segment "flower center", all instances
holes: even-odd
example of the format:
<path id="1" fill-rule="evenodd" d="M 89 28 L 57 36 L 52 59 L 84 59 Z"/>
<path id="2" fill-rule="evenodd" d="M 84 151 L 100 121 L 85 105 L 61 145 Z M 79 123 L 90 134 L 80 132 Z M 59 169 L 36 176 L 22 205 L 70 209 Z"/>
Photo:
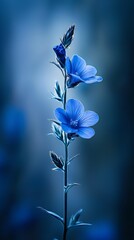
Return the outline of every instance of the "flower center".
<path id="1" fill-rule="evenodd" d="M 71 119 L 70 120 L 70 125 L 75 128 L 78 126 L 78 120 L 75 120 L 75 121 Z"/>

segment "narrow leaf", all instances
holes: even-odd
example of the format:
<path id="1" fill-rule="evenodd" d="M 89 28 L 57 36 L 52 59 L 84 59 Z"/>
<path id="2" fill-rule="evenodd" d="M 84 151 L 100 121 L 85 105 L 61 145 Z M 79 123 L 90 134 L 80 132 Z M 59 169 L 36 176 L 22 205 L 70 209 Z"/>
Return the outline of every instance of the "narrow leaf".
<path id="1" fill-rule="evenodd" d="M 55 91 L 58 97 L 57 96 L 56 98 L 54 94 L 53 98 L 57 99 L 57 100 L 62 102 L 63 100 L 63 93 L 59 83 L 58 82 L 57 80 L 55 86 Z"/>
<path id="2" fill-rule="evenodd" d="M 54 96 L 51 98 L 54 99 L 58 101 L 62 102 L 62 99 Z"/>
<path id="3" fill-rule="evenodd" d="M 74 225 L 78 222 L 80 216 L 83 210 L 84 209 L 81 209 L 79 210 L 73 215 L 72 216 L 70 219 L 69 224 L 69 226 Z"/>
<path id="4" fill-rule="evenodd" d="M 58 64 L 55 62 L 49 62 L 53 64 L 60 69 L 64 77 L 64 73 L 62 69 L 59 64 Z"/>
<path id="5" fill-rule="evenodd" d="M 63 168 L 64 164 L 62 158 L 58 157 L 58 156 L 55 152 L 51 151 L 49 152 L 50 156 L 50 157 L 52 161 L 55 165 L 57 167 L 61 169 Z"/>
<path id="6" fill-rule="evenodd" d="M 54 171 L 64 171 L 64 169 L 61 169 L 57 167 L 51 169 Z"/>
<path id="7" fill-rule="evenodd" d="M 59 81 L 56 81 L 55 90 L 57 94 L 61 99 L 62 96 L 62 91 L 60 86 L 58 82 Z"/>
<path id="8" fill-rule="evenodd" d="M 51 99 L 54 99 L 58 101 L 63 102 L 63 94 L 61 90 L 60 91 L 59 93 L 58 91 L 55 87 L 56 95 L 55 94 L 51 92 Z"/>
<path id="9" fill-rule="evenodd" d="M 44 211 L 52 216 L 64 224 L 63 218 L 61 217 L 57 214 L 51 211 L 49 211 L 41 207 L 37 207 L 40 209 L 43 211 Z"/>
<path id="10" fill-rule="evenodd" d="M 79 222 L 81 223 L 77 223 L 76 226 L 91 226 L 93 224 L 87 223 Z"/>
<path id="11" fill-rule="evenodd" d="M 49 119 L 47 120 L 51 121 L 59 126 L 60 126 L 60 123 L 57 121 L 53 119 Z"/>
<path id="12" fill-rule="evenodd" d="M 70 225 L 69 224 L 68 229 L 73 227 L 84 226 L 91 226 L 92 224 L 80 222 L 79 222 L 74 225 Z"/>
<path id="13" fill-rule="evenodd" d="M 68 164 L 69 165 L 71 161 L 72 161 L 81 154 L 76 154 L 76 155 L 69 159 Z"/>
<path id="14" fill-rule="evenodd" d="M 65 192 L 68 192 L 72 187 L 76 186 L 80 186 L 80 184 L 78 183 L 73 183 L 71 184 L 67 184 L 69 185 L 65 188 Z"/>

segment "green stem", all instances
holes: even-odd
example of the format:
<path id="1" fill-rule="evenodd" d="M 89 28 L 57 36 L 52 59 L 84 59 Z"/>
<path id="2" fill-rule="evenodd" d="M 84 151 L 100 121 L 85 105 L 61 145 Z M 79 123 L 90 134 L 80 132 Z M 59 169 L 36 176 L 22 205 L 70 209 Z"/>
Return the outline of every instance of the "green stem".
<path id="1" fill-rule="evenodd" d="M 65 141 L 65 157 L 64 172 L 64 227 L 63 240 L 66 240 L 67 232 L 67 214 L 68 210 L 67 197 L 67 192 L 66 190 L 68 182 L 68 163 L 67 165 L 68 161 L 68 148 L 67 139 L 67 135 L 68 134 L 64 133 Z M 65 110 L 66 107 L 66 100 L 67 96 L 66 81 L 67 80 L 66 69 L 65 72 L 64 87 L 64 99 L 63 106 Z"/>

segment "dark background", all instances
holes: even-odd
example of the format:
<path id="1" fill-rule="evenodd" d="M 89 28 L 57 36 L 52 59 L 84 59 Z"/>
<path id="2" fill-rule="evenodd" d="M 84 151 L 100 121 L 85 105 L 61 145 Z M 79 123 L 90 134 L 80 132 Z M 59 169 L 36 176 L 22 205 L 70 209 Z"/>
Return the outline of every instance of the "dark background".
<path id="1" fill-rule="evenodd" d="M 61 239 L 63 226 L 50 216 L 35 207 L 41 206 L 62 215 L 63 208 L 62 203 L 63 199 L 62 188 L 62 174 L 51 170 L 53 166 L 49 158 L 49 150 L 54 150 L 60 155 L 64 154 L 62 143 L 58 142 L 55 138 L 47 135 L 52 130 L 48 119 L 53 118 L 53 111 L 60 104 L 50 99 L 50 92 L 53 91 L 55 81 L 59 80 L 62 84 L 62 77 L 59 71 L 49 63 L 55 58 L 52 48 L 59 43 L 59 39 L 72 24 L 76 24 L 75 38 L 68 52 L 70 57 L 74 54 L 79 54 L 90 64 L 96 67 L 99 75 L 103 76 L 104 80 L 101 84 L 81 85 L 74 89 L 69 90 L 69 97 L 78 98 L 84 103 L 86 109 L 95 110 L 100 116 L 100 122 L 95 126 L 96 134 L 91 140 L 77 139 L 70 148 L 70 156 L 80 153 L 79 157 L 72 164 L 70 168 L 69 181 L 82 183 L 80 187 L 71 189 L 69 193 L 69 216 L 82 207 L 83 213 L 80 220 L 92 223 L 92 227 L 83 227 L 72 230 L 68 233 L 68 239 L 73 240 L 134 240 L 134 188 L 133 184 L 134 178 L 134 163 L 132 158 L 133 116 L 132 100 L 133 92 L 133 37 L 132 33 L 133 27 L 133 5 L 131 1 L 111 0 L 79 0 L 75 1 L 29 0 L 1 0 L 0 5 L 0 135 L 0 240 L 25 240 L 29 239 L 36 240 L 50 240 L 56 238 Z"/>

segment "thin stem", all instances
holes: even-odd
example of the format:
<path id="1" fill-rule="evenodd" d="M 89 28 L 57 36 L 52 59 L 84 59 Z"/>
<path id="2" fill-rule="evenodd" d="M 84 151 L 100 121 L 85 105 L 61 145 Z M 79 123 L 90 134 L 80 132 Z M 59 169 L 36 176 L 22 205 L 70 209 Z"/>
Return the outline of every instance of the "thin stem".
<path id="1" fill-rule="evenodd" d="M 64 100 L 63 104 L 64 110 L 66 108 L 66 104 L 67 92 L 66 84 L 67 78 L 66 70 L 65 69 L 64 80 Z"/>
<path id="2" fill-rule="evenodd" d="M 67 191 L 65 191 L 67 187 L 68 181 L 68 148 L 67 139 L 67 135 L 64 131 L 65 143 L 65 158 L 64 173 L 64 227 L 63 240 L 66 240 L 67 232 L 67 214 L 68 210 L 67 197 Z M 66 101 L 67 95 L 66 80 L 67 80 L 66 69 L 65 72 L 64 87 L 64 99 L 63 106 L 65 110 L 66 107 Z"/>
<path id="3" fill-rule="evenodd" d="M 68 154 L 68 147 L 69 146 L 65 145 L 65 165 L 64 180 L 64 229 L 63 240 L 66 240 L 67 228 L 67 213 L 68 209 L 67 198 L 67 191 L 65 191 L 67 187 L 68 179 L 67 180 L 68 174 L 67 168 Z"/>

